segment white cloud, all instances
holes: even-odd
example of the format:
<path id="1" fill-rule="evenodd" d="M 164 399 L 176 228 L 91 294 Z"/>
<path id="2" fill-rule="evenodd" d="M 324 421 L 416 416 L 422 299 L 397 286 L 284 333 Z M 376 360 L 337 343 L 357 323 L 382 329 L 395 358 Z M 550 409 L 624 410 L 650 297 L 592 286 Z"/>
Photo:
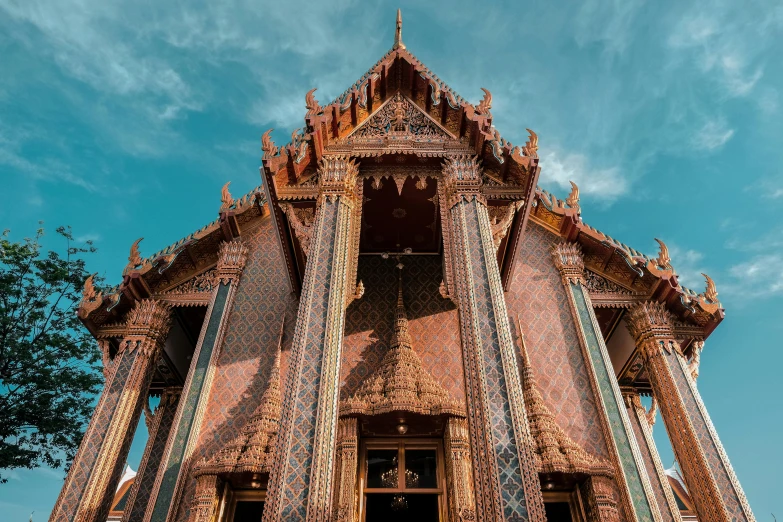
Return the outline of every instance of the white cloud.
<path id="1" fill-rule="evenodd" d="M 591 195 L 596 198 L 611 202 L 628 192 L 629 182 L 621 175 L 619 167 L 599 168 L 592 166 L 585 155 L 573 153 L 564 155 L 555 152 L 551 152 L 541 159 L 541 173 L 540 180 L 542 184 L 552 183 L 563 189 L 571 190 L 569 181 L 574 181 L 579 187 L 581 194 Z"/>
<path id="2" fill-rule="evenodd" d="M 754 257 L 742 263 L 732 266 L 729 271 L 736 280 L 737 284 L 742 286 L 745 294 L 760 296 L 783 294 L 783 272 L 780 268 L 783 264 L 783 254 L 762 254 Z"/>
<path id="3" fill-rule="evenodd" d="M 708 120 L 696 133 L 692 139 L 692 145 L 697 149 L 709 151 L 715 150 L 720 148 L 732 138 L 734 134 L 734 129 L 728 127 L 727 122 L 722 118 Z"/>

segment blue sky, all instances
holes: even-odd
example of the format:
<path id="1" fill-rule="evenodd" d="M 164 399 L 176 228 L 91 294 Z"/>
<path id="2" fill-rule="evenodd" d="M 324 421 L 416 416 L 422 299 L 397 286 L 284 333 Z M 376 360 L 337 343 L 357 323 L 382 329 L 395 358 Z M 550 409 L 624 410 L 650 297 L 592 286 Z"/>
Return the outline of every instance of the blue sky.
<path id="1" fill-rule="evenodd" d="M 9 228 L 16 239 L 33 233 L 39 219 L 51 230 L 62 224 L 72 225 L 76 237 L 94 240 L 99 249 L 90 267 L 117 283 L 131 243 L 142 235 L 141 254 L 151 254 L 217 217 L 221 185 L 230 179 L 235 197 L 259 184 L 260 135 L 271 126 L 278 145 L 303 124 L 305 92 L 317 86 L 316 97 L 325 104 L 354 82 L 392 45 L 396 7 L 403 8 L 403 38 L 409 49 L 464 97 L 478 103 L 482 86 L 492 91 L 494 123 L 506 139 L 523 145 L 527 126 L 539 133 L 543 187 L 565 197 L 569 178 L 580 184 L 584 221 L 649 254 L 656 254 L 655 236 L 667 242 L 682 283 L 702 290 L 701 271 L 714 277 L 728 316 L 705 345 L 699 387 L 759 522 L 783 517 L 779 474 L 783 466 L 783 414 L 776 385 L 782 363 L 783 245 L 783 106 L 783 7 L 776 1 L 703 1 L 463 2 L 275 2 L 221 0 L 184 2 L 83 0 L 0 0 L 0 228 Z M 63 472 L 17 470 L 0 490 L 1 521 L 45 520 L 57 496 Z M 655 428 L 667 466 L 671 460 L 660 421 Z M 135 467 L 142 453 L 137 443 L 130 460 Z"/>

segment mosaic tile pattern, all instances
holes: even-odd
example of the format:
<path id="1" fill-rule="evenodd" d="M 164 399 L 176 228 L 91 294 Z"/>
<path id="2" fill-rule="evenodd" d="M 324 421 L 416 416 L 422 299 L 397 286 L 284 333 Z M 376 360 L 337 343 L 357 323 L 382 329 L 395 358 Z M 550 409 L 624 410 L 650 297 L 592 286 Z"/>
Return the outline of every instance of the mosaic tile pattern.
<path id="1" fill-rule="evenodd" d="M 609 455 L 598 414 L 600 403 L 596 401 L 585 364 L 570 309 L 569 299 L 562 284 L 559 273 L 552 262 L 550 253 L 557 240 L 555 236 L 534 223 L 529 223 L 516 262 L 515 269 L 505 298 L 516 336 L 517 317 L 521 319 L 530 358 L 543 399 L 555 415 L 558 425 L 576 442 L 591 455 L 608 459 Z"/>
<path id="2" fill-rule="evenodd" d="M 54 511 L 51 518 L 52 522 L 71 522 L 75 515 L 84 490 L 89 480 L 91 472 L 108 429 L 109 423 L 113 415 L 135 358 L 127 349 L 114 362 L 117 368 L 109 385 L 105 388 L 100 402 L 94 413 L 80 447 L 78 456 L 68 474 L 68 482 L 61 493 L 60 507 Z"/>
<path id="3" fill-rule="evenodd" d="M 163 478 L 156 499 L 150 499 L 156 503 L 151 518 L 151 522 L 165 522 L 168 514 L 185 454 L 186 447 L 202 392 L 203 383 L 207 375 L 210 361 L 229 290 L 229 286 L 221 283 L 218 288 L 216 298 L 208 321 L 207 328 L 195 366 L 190 369 L 192 376 L 189 388 L 183 391 L 183 400 L 182 412 L 174 436 L 168 460 L 165 464 Z"/>
<path id="4" fill-rule="evenodd" d="M 281 376 L 285 376 L 295 324 L 297 299 L 291 291 L 285 266 L 270 218 L 265 218 L 258 228 L 243 234 L 242 238 L 249 251 L 248 256 L 228 320 L 223 344 L 221 348 L 198 441 L 192 456 L 193 463 L 213 455 L 221 448 L 236 437 L 257 407 L 266 388 L 275 353 L 277 349 L 281 323 L 285 315 L 285 329 L 282 340 Z M 181 522 L 187 521 L 196 481 L 190 476 L 184 486 L 176 521 Z"/>
<path id="5" fill-rule="evenodd" d="M 595 331 L 582 286 L 571 284 L 571 290 L 575 299 L 578 317 L 584 332 L 587 346 L 597 378 L 599 389 L 602 395 L 610 426 L 623 470 L 625 474 L 626 483 L 639 521 L 653 522 L 654 518 L 644 489 L 642 474 L 645 471 L 638 468 L 632 450 L 630 435 L 626 431 L 622 416 L 624 407 L 613 390 L 617 385 L 615 376 L 610 365 L 608 368 L 602 353 L 602 348 L 598 338 L 601 333 Z"/>
<path id="6" fill-rule="evenodd" d="M 656 448 L 648 446 L 639 418 L 636 413 L 632 411 L 633 405 L 628 409 L 628 413 L 635 436 L 640 449 L 648 477 L 650 481 L 662 518 L 663 522 L 676 522 L 674 518 L 667 502 L 666 495 L 663 488 L 670 488 L 668 481 L 665 484 L 661 482 L 655 466 L 654 459 L 659 459 Z"/>
<path id="7" fill-rule="evenodd" d="M 413 256 L 403 259 L 403 293 L 414 349 L 421 359 L 424 367 L 454 398 L 464 404 L 465 397 L 464 378 L 457 311 L 452 301 L 441 297 L 439 291 L 439 284 L 442 278 L 442 267 L 441 258 L 437 256 Z M 378 256 L 360 256 L 357 277 L 363 281 L 366 290 L 362 298 L 353 302 L 347 310 L 345 337 L 343 345 L 341 376 L 341 399 L 351 396 L 363 380 L 377 368 L 391 341 L 395 314 L 398 271 L 395 267 L 397 261 L 393 259 L 384 260 Z"/>
<path id="8" fill-rule="evenodd" d="M 156 411 L 156 416 L 161 415 L 160 420 L 153 438 L 148 442 L 150 448 L 145 460 L 140 467 L 136 479 L 136 493 L 131 505 L 125 508 L 130 511 L 125 518 L 128 522 L 142 522 L 146 510 L 148 505 L 156 477 L 162 461 L 168 436 L 175 418 L 178 399 L 167 403 Z"/>
<path id="9" fill-rule="evenodd" d="M 715 480 L 722 496 L 725 508 L 732 521 L 747 521 L 748 519 L 743 510 L 736 491 L 721 458 L 716 442 L 711 436 L 707 423 L 711 422 L 703 416 L 701 410 L 698 406 L 697 400 L 684 372 L 683 368 L 679 361 L 677 353 L 673 351 L 669 354 L 663 352 L 673 375 L 675 383 L 684 402 L 686 410 L 697 435 L 699 442 L 706 457 Z"/>

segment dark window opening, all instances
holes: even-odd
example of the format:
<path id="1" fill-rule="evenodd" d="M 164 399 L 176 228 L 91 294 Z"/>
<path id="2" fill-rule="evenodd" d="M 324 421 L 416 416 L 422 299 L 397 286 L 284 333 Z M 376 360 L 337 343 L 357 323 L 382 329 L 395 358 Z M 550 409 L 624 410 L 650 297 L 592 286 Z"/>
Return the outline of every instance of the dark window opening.
<path id="1" fill-rule="evenodd" d="M 567 502 L 545 502 L 545 511 L 548 522 L 573 522 L 571 514 L 571 505 Z"/>
<path id="2" fill-rule="evenodd" d="M 262 518 L 264 509 L 265 502 L 253 501 L 237 501 L 234 510 L 233 522 L 260 522 Z"/>
<path id="3" fill-rule="evenodd" d="M 416 494 L 396 493 L 394 494 L 374 494 L 366 496 L 366 522 L 398 522 L 402 520 L 406 522 L 437 522 L 439 517 L 438 494 Z"/>

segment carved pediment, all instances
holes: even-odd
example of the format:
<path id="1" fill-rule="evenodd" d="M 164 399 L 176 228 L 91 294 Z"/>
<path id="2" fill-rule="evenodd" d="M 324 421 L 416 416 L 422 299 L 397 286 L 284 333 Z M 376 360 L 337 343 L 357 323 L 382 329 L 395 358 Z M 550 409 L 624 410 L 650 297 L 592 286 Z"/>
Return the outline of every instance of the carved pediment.
<path id="1" fill-rule="evenodd" d="M 456 137 L 451 134 L 420 109 L 409 99 L 398 92 L 384 104 L 371 116 L 360 125 L 349 135 L 344 140 L 349 143 L 362 142 L 380 142 L 388 139 L 421 142 L 456 140 Z"/>

